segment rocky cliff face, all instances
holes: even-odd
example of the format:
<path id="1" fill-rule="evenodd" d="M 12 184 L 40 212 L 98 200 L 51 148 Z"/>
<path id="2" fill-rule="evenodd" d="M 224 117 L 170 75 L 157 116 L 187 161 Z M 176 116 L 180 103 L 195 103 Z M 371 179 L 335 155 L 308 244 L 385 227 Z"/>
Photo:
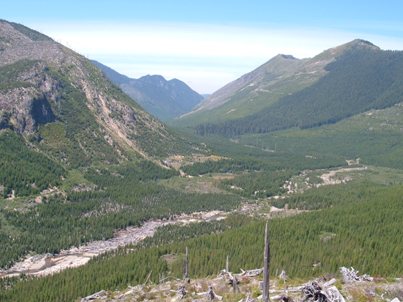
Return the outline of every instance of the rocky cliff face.
<path id="1" fill-rule="evenodd" d="M 90 158 L 90 154 L 104 148 L 106 157 L 108 147 L 114 149 L 117 157 L 125 158 L 124 151 L 133 152 L 146 158 L 166 156 L 177 151 L 175 145 L 179 146 L 183 144 L 163 124 L 145 112 L 135 103 L 104 77 L 101 71 L 85 58 L 47 37 L 21 25 L 5 21 L 0 21 L 0 129 L 11 129 L 23 135 L 37 135 L 42 144 L 46 146 L 56 129 L 61 128 L 70 145 L 78 144 L 80 150 Z M 94 146 L 95 143 L 105 147 Z"/>
<path id="2" fill-rule="evenodd" d="M 2 78 L 7 77 L 6 81 L 2 81 L 3 86 L 0 92 L 0 112 L 2 112 L 1 119 L 2 120 L 0 128 L 10 128 L 15 130 L 20 133 L 30 133 L 34 132 L 39 124 L 43 124 L 55 121 L 55 115 L 52 110 L 50 102 L 55 102 L 57 98 L 58 83 L 45 72 L 45 64 L 38 61 L 23 60 L 12 64 L 0 66 L 0 71 L 3 73 Z"/>

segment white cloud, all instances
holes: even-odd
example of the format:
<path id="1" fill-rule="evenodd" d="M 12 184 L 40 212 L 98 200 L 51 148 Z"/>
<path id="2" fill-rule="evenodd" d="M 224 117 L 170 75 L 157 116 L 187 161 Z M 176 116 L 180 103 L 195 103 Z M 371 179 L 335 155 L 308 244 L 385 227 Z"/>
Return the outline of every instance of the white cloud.
<path id="1" fill-rule="evenodd" d="M 175 77 L 185 81 L 198 91 L 203 93 L 214 91 L 228 82 L 253 69 L 279 53 L 291 54 L 297 57 L 311 57 L 326 49 L 349 41 L 356 38 L 365 38 L 385 49 L 403 49 L 403 39 L 353 32 L 311 28 L 246 27 L 217 25 L 140 23 L 125 24 L 85 23 L 75 24 L 61 23 L 35 24 L 31 26 L 45 33 L 58 41 L 87 56 L 115 68 L 120 72 L 136 78 L 146 74 L 160 74 L 168 78 Z"/>

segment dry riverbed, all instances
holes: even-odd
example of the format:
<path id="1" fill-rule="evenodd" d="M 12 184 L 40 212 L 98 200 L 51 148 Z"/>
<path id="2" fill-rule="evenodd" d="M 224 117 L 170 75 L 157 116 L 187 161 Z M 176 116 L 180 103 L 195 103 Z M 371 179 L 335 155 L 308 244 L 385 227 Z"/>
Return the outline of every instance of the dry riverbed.
<path id="1" fill-rule="evenodd" d="M 0 270 L 0 278 L 16 276 L 23 274 L 37 276 L 44 276 L 56 273 L 68 268 L 74 268 L 86 264 L 92 258 L 101 254 L 118 249 L 120 247 L 131 244 L 135 244 L 143 240 L 147 237 L 153 236 L 157 228 L 171 224 L 186 224 L 195 222 L 210 221 L 225 219 L 227 213 L 220 211 L 213 211 L 209 212 L 201 212 L 189 214 L 184 214 L 176 217 L 170 220 L 154 220 L 146 222 L 141 227 L 130 227 L 123 230 L 117 231 L 114 237 L 110 239 L 101 241 L 93 241 L 79 247 L 73 247 L 67 250 L 63 250 L 58 254 L 45 254 L 28 256 L 23 260 L 17 263 L 9 269 L 5 270 Z"/>

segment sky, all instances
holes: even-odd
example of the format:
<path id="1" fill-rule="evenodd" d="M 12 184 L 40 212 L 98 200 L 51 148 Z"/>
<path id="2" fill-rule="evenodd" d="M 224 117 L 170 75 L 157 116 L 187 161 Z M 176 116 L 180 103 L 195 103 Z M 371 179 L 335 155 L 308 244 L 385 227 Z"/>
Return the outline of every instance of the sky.
<path id="1" fill-rule="evenodd" d="M 360 38 L 370 41 L 383 49 L 403 50 L 403 1 L 399 0 L 377 1 L 363 0 L 314 1 L 230 0 L 101 0 L 37 1 L 0 0 L 0 19 L 24 24 L 49 36 L 91 59 L 97 60 L 123 74 L 135 78 L 150 74 L 159 74 L 168 79 L 176 78 L 184 81 L 199 93 L 211 93 L 233 80 L 254 69 L 279 53 L 290 54 L 298 58 L 312 57 L 324 50 Z"/>

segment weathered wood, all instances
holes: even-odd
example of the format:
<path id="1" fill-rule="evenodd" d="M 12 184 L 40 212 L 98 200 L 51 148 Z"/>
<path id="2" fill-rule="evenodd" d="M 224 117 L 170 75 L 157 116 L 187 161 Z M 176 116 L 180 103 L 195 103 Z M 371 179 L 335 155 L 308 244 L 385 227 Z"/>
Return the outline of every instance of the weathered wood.
<path id="1" fill-rule="evenodd" d="M 359 271 L 354 269 L 353 267 L 350 268 L 342 267 L 340 269 L 341 275 L 342 273 L 344 283 L 348 283 L 360 281 L 373 281 L 373 278 L 370 276 L 366 274 L 362 275 L 359 275 Z"/>
<path id="2" fill-rule="evenodd" d="M 250 277 L 254 277 L 260 275 L 263 271 L 263 269 L 257 269 L 249 270 L 245 271 L 241 269 L 241 273 L 237 275 L 241 276 Z"/>
<path id="3" fill-rule="evenodd" d="M 270 278 L 269 280 L 270 262 L 270 242 L 268 224 L 266 221 L 265 229 L 264 250 L 264 266 L 263 273 L 264 277 L 263 284 L 263 302 L 267 302 L 270 301 L 269 292 Z"/>
<path id="4" fill-rule="evenodd" d="M 150 279 L 152 272 L 153 271 L 150 271 L 146 278 L 145 282 L 143 283 L 146 284 L 147 284 Z"/>
<path id="5" fill-rule="evenodd" d="M 284 281 L 282 282 L 285 283 L 288 277 L 287 276 L 285 270 L 282 270 L 279 276 L 280 279 Z"/>
<path id="6" fill-rule="evenodd" d="M 336 286 L 332 286 L 326 289 L 327 296 L 329 301 L 334 302 L 345 302 L 345 300 L 344 298 L 339 291 Z"/>
<path id="7" fill-rule="evenodd" d="M 189 278 L 189 260 L 188 247 L 186 247 L 185 254 L 184 264 L 183 273 L 183 279 L 185 280 Z"/>
<path id="8" fill-rule="evenodd" d="M 81 302 L 87 302 L 96 300 L 101 299 L 105 297 L 107 293 L 105 290 L 102 290 L 98 292 L 86 297 L 81 299 Z"/>
<path id="9" fill-rule="evenodd" d="M 234 275 L 230 272 L 228 272 L 229 282 L 229 283 L 232 287 L 234 292 L 237 293 L 239 292 L 239 288 L 238 286 L 239 282 L 235 275 Z"/>
<path id="10" fill-rule="evenodd" d="M 345 302 L 345 299 L 334 285 L 328 287 L 325 285 L 333 284 L 333 280 L 330 281 L 321 285 L 317 281 L 313 281 L 302 288 L 302 292 L 304 297 L 302 301 L 305 302 L 311 301 L 328 302 Z"/>
<path id="11" fill-rule="evenodd" d="M 217 295 L 214 291 L 212 286 L 210 285 L 207 292 L 198 293 L 197 295 L 202 295 L 206 297 L 208 301 L 212 301 L 217 300 L 221 301 L 224 298 L 221 296 Z"/>

